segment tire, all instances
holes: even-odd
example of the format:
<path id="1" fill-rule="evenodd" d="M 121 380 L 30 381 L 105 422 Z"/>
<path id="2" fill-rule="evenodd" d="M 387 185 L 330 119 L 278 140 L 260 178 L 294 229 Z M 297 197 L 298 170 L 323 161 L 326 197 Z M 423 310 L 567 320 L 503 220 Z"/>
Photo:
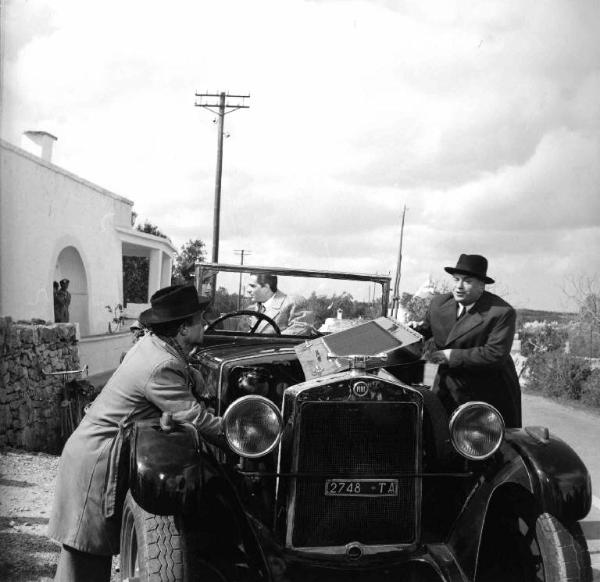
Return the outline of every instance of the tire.
<path id="1" fill-rule="evenodd" d="M 199 557 L 195 542 L 196 534 L 185 526 L 179 516 L 167 516 L 151 514 L 142 509 L 128 491 L 123 509 L 120 548 L 120 560 L 121 580 L 140 582 L 224 582 L 223 576 L 214 568 Z"/>
<path id="2" fill-rule="evenodd" d="M 546 513 L 539 516 L 536 522 L 536 535 L 541 553 L 545 576 L 545 582 L 592 582 L 593 573 L 586 541 L 580 525 L 576 522 L 567 527 L 552 515 Z"/>
<path id="3" fill-rule="evenodd" d="M 524 511 L 491 515 L 491 523 L 486 524 L 478 569 L 477 582 L 592 582 L 592 568 L 586 541 L 578 522 L 566 525 L 548 513 L 534 514 Z"/>

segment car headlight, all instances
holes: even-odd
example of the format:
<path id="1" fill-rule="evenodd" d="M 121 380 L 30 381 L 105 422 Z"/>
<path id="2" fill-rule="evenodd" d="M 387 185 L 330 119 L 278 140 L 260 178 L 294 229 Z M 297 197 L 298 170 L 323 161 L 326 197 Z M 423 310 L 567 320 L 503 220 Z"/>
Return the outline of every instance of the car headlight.
<path id="1" fill-rule="evenodd" d="M 283 422 L 280 412 L 274 403 L 264 397 L 256 395 L 247 395 L 236 400 L 228 407 L 223 416 L 223 428 L 226 439 L 231 449 L 241 456 L 248 458 L 257 458 L 265 455 L 276 447 L 280 438 L 283 426 Z"/>
<path id="2" fill-rule="evenodd" d="M 472 460 L 483 460 L 494 454 L 499 447 L 504 437 L 504 420 L 496 408 L 484 402 L 475 401 L 466 403 L 455 410 L 450 419 L 450 431 L 452 443 L 456 450 L 465 457 Z"/>

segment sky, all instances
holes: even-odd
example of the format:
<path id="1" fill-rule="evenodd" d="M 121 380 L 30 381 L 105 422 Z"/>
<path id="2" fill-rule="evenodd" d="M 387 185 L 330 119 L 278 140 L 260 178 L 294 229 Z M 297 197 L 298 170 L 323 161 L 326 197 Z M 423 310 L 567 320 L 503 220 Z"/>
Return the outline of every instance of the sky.
<path id="1" fill-rule="evenodd" d="M 205 240 L 211 257 L 218 129 L 215 113 L 196 105 L 195 93 L 249 94 L 248 107 L 225 115 L 219 254 L 220 262 L 240 263 L 239 249 L 247 251 L 245 263 L 396 275 L 402 213 L 406 206 L 400 290 L 413 293 L 430 277 L 441 283 L 450 279 L 443 267 L 455 265 L 461 253 L 486 255 L 495 290 L 516 307 L 557 310 L 574 309 L 563 290 L 569 277 L 600 275 L 600 3 L 595 0 L 498 1 L 406 0 L 242 0 L 157 2 L 153 0 L 2 0 L 1 137 L 18 146 L 25 130 L 47 131 L 57 137 L 52 162 L 135 203 L 134 210 L 169 236 L 177 248 L 192 238 Z"/>

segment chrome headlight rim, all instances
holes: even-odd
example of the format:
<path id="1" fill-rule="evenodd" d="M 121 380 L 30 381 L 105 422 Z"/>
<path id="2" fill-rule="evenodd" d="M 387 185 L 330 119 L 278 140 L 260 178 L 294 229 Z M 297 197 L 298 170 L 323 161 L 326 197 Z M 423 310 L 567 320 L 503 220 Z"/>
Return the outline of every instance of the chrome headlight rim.
<path id="1" fill-rule="evenodd" d="M 488 459 L 496 453 L 504 440 L 505 432 L 505 422 L 500 412 L 492 405 L 483 401 L 470 401 L 459 406 L 452 414 L 449 423 L 449 430 L 452 444 L 456 451 L 462 456 L 470 460 L 477 461 L 482 461 Z M 457 423 L 466 412 L 473 408 L 477 407 L 486 409 L 496 415 L 499 421 L 500 427 L 500 436 L 497 442 L 491 450 L 484 455 L 474 455 L 470 454 L 463 449 L 457 441 L 457 437 L 454 430 Z"/>
<path id="2" fill-rule="evenodd" d="M 223 433 L 230 449 L 241 457 L 252 459 L 263 457 L 273 451 L 279 445 L 283 430 L 283 419 L 280 411 L 276 405 L 270 400 L 264 396 L 249 394 L 241 397 L 233 401 L 226 409 L 222 417 Z M 267 405 L 274 413 L 278 423 L 277 436 L 271 444 L 264 450 L 258 453 L 249 453 L 232 444 L 227 430 L 228 424 L 232 415 L 241 405 L 245 404 L 250 401 Z"/>

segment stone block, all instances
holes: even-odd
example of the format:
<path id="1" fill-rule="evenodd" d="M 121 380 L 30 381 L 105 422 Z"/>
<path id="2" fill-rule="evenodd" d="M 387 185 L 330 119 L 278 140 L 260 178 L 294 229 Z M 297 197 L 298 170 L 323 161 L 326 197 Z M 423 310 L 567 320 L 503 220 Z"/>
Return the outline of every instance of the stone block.
<path id="1" fill-rule="evenodd" d="M 39 329 L 39 337 L 41 342 L 48 343 L 56 342 L 57 332 L 55 328 L 58 324 L 51 326 L 41 326 Z"/>
<path id="2" fill-rule="evenodd" d="M 5 405 L 0 405 L 0 432 L 4 433 L 10 428 L 12 421 L 12 415 L 9 406 Z"/>
<path id="3" fill-rule="evenodd" d="M 22 343 L 33 344 L 34 338 L 34 330 L 33 326 L 21 326 L 19 332 L 20 330 L 20 338 Z"/>

